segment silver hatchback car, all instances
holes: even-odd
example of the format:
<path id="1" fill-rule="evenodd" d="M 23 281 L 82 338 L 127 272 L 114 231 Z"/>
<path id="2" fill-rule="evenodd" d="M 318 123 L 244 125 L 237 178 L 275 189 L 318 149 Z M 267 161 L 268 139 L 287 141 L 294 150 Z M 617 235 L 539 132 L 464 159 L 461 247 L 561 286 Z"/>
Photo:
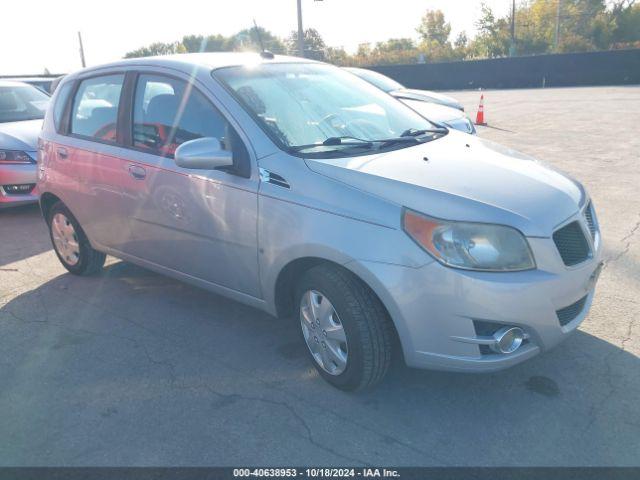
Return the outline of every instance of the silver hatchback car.
<path id="1" fill-rule="evenodd" d="M 40 136 L 38 192 L 57 257 L 70 272 L 83 275 L 100 270 L 108 254 L 224 295 L 282 317 L 294 317 L 313 364 L 328 382 L 347 391 L 370 387 L 383 379 L 397 345 L 409 367 L 484 372 L 512 366 L 558 344 L 580 325 L 589 309 L 600 267 L 601 239 L 592 202 L 580 183 L 499 145 L 433 124 L 376 87 L 335 66 L 265 53 L 261 54 L 216 53 L 127 60 L 67 75 L 56 90 Z"/>

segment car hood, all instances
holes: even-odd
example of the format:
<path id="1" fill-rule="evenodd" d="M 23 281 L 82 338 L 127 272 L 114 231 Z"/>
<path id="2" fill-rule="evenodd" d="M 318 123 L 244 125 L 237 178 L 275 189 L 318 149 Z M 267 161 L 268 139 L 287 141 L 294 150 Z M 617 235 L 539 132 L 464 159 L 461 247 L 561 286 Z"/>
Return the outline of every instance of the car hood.
<path id="1" fill-rule="evenodd" d="M 37 151 L 37 146 L 38 136 L 41 130 L 43 120 L 39 119 L 37 120 L 32 120 L 13 122 L 0 123 L 0 148 L 4 149 L 30 151 L 32 152 Z"/>
<path id="2" fill-rule="evenodd" d="M 439 218 L 452 220 L 494 223 L 512 226 L 531 237 L 549 237 L 558 225 L 577 212 L 584 201 L 584 190 L 578 182 L 528 157 L 494 143 L 451 130 L 445 137 L 420 145 L 375 155 L 332 159 L 305 159 L 311 170 L 405 207 Z"/>
<path id="3" fill-rule="evenodd" d="M 457 109 L 442 105 L 423 101 L 406 99 L 404 98 L 399 98 L 400 101 L 411 108 L 416 111 L 422 116 L 437 123 L 441 123 L 459 119 L 465 117 L 464 113 Z"/>
<path id="4" fill-rule="evenodd" d="M 451 107 L 460 110 L 464 110 L 463 106 L 455 99 L 446 95 L 431 91 L 414 89 L 402 89 L 390 92 L 391 95 L 397 98 L 409 99 L 434 103 Z"/>

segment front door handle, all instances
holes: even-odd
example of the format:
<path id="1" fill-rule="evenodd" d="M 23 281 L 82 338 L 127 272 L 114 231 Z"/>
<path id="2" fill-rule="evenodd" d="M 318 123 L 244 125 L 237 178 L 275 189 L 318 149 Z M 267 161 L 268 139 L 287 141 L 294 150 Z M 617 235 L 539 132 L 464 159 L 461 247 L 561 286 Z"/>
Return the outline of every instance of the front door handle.
<path id="1" fill-rule="evenodd" d="M 57 150 L 57 154 L 60 160 L 66 160 L 68 157 L 68 153 L 67 149 L 62 147 L 58 147 Z"/>
<path id="2" fill-rule="evenodd" d="M 146 170 L 142 167 L 138 165 L 130 165 L 129 168 L 129 172 L 132 177 L 138 180 L 142 180 L 145 179 L 146 175 Z"/>

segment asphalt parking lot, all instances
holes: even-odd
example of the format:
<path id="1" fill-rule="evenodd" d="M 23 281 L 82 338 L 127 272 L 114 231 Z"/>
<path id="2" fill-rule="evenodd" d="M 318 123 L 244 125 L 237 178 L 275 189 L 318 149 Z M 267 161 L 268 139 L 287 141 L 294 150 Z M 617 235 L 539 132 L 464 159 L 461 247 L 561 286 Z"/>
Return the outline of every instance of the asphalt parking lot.
<path id="1" fill-rule="evenodd" d="M 259 311 L 111 258 L 101 276 L 81 279 L 67 274 L 51 250 L 47 231 L 36 207 L 0 211 L 0 466 L 160 465 L 448 465 L 640 465 L 640 101 L 640 87 L 493 91 L 485 92 L 485 111 L 490 127 L 480 128 L 479 134 L 535 156 L 582 180 L 594 199 L 604 237 L 606 262 L 591 313 L 578 331 L 560 347 L 512 369 L 487 376 L 411 370 L 397 363 L 377 391 L 350 395 L 334 389 L 320 379 L 307 360 L 294 323 L 274 319 Z M 452 92 L 475 115 L 479 92 Z"/>

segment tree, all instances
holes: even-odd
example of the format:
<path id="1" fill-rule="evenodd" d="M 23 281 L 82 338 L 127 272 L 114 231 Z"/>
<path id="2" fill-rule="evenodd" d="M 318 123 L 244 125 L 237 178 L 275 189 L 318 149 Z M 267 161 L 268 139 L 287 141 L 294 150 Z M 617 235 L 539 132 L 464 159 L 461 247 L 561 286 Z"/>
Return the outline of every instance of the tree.
<path id="1" fill-rule="evenodd" d="M 640 4 L 634 4 L 634 0 L 623 0 L 615 4 L 612 10 L 612 14 L 614 25 L 612 36 L 613 48 L 621 48 L 639 46 L 640 40 Z"/>
<path id="2" fill-rule="evenodd" d="M 149 46 L 140 48 L 126 53 L 124 58 L 130 58 L 143 57 L 173 54 L 186 52 L 184 45 L 180 42 L 167 43 L 157 42 L 149 45 Z"/>
<path id="3" fill-rule="evenodd" d="M 343 47 L 327 47 L 325 51 L 325 61 L 333 64 L 341 66 L 345 66 L 350 64 L 350 58 L 349 54 L 345 51 Z"/>
<path id="4" fill-rule="evenodd" d="M 459 33 L 454 42 L 454 46 L 459 49 L 466 48 L 468 44 L 468 39 L 467 35 L 465 31 L 463 31 Z"/>
<path id="5" fill-rule="evenodd" d="M 451 31 L 451 25 L 445 19 L 443 12 L 439 10 L 430 10 L 425 13 L 417 30 L 421 38 L 421 42 L 419 46 L 420 53 L 429 61 L 442 61 L 451 60 L 454 56 L 453 48 L 449 39 Z"/>
<path id="6" fill-rule="evenodd" d="M 417 29 L 417 31 L 424 42 L 434 42 L 442 46 L 449 42 L 449 38 L 451 31 L 451 27 L 450 23 L 446 22 L 443 12 L 440 10 L 429 10 L 422 18 L 421 23 Z"/>
<path id="7" fill-rule="evenodd" d="M 468 55 L 468 45 L 469 43 L 467 35 L 465 31 L 461 31 L 455 39 L 454 44 L 453 55 L 456 60 L 461 60 L 465 59 Z"/>
<path id="8" fill-rule="evenodd" d="M 258 26 L 257 29 L 254 27 L 243 29 L 228 39 L 227 48 L 230 51 L 261 51 L 261 40 L 265 49 L 277 54 L 282 54 L 286 53 L 286 47 L 282 40 L 267 30 L 262 27 Z"/>
<path id="9" fill-rule="evenodd" d="M 370 55 L 372 50 L 371 48 L 371 44 L 369 43 L 360 43 L 358 46 L 357 53 L 356 51 L 356 56 L 362 57 L 366 57 Z"/>
<path id="10" fill-rule="evenodd" d="M 413 50 L 416 48 L 415 43 L 412 39 L 408 38 L 393 38 L 386 41 L 376 43 L 375 51 L 381 52 L 396 52 L 409 50 Z"/>
<path id="11" fill-rule="evenodd" d="M 553 49 L 555 34 L 557 7 L 557 2 L 539 1 L 535 0 L 516 11 L 516 37 L 518 52 L 526 55 L 546 53 L 551 52 Z"/>
<path id="12" fill-rule="evenodd" d="M 470 46 L 471 54 L 476 57 L 487 57 L 491 58 L 504 56 L 508 55 L 510 44 L 510 28 L 508 18 L 496 18 L 491 8 L 483 3 L 481 6 L 481 18 L 475 23 L 478 30 L 478 34 Z"/>
<path id="13" fill-rule="evenodd" d="M 183 37 L 182 42 L 187 52 L 207 52 L 228 51 L 230 50 L 229 39 L 221 34 L 205 36 L 199 35 L 189 35 Z"/>
<path id="14" fill-rule="evenodd" d="M 527 55 L 557 52 L 571 52 L 640 47 L 640 4 L 635 0 L 519 0 L 516 12 L 515 36 L 518 54 Z M 440 10 L 426 10 L 416 30 L 420 38 L 416 41 L 411 38 L 393 38 L 373 44 L 367 43 L 359 45 L 357 52 L 351 55 L 342 48 L 329 47 L 316 29 L 307 29 L 304 33 L 305 55 L 310 58 L 324 60 L 340 65 L 367 66 L 377 64 L 408 64 L 420 61 L 444 61 L 508 56 L 511 45 L 511 14 L 498 18 L 487 4 L 482 4 L 480 17 L 476 23 L 478 34 L 470 39 L 465 32 L 460 32 L 452 43 L 451 38 L 451 26 Z M 126 58 L 187 52 L 244 51 L 260 51 L 260 35 L 265 48 L 275 53 L 298 54 L 297 32 L 292 32 L 284 41 L 262 27 L 243 29 L 229 38 L 219 34 L 207 35 L 188 35 L 173 43 L 158 42 L 127 53 Z M 558 41 L 556 46 L 557 6 L 561 5 Z"/>
<path id="15" fill-rule="evenodd" d="M 385 65 L 386 64 L 409 64 L 416 63 L 418 59 L 419 53 L 414 41 L 409 38 L 393 38 L 386 41 L 376 43 L 375 47 L 371 52 L 371 56 L 369 64 Z"/>
<path id="16" fill-rule="evenodd" d="M 305 30 L 304 31 L 304 51 L 305 57 L 317 60 L 324 60 L 327 46 L 319 32 L 316 29 L 310 28 Z M 292 31 L 285 41 L 288 53 L 291 55 L 299 55 L 298 46 L 298 31 Z"/>

